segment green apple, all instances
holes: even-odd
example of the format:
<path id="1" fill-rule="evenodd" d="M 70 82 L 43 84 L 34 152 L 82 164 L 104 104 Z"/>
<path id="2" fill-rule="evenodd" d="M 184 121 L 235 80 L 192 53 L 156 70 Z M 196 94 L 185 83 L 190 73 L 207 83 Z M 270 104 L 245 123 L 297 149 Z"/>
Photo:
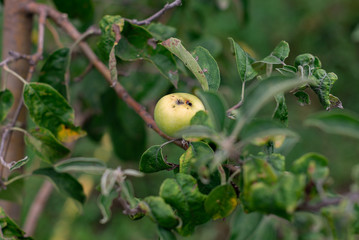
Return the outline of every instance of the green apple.
<path id="1" fill-rule="evenodd" d="M 162 131 L 169 136 L 174 137 L 177 132 L 182 129 L 190 125 L 191 118 L 200 110 L 205 110 L 204 106 L 200 99 L 195 96 L 191 94 L 185 93 L 172 93 L 161 98 L 157 103 L 155 107 L 154 113 L 154 117 L 155 121 L 160 129 Z"/>

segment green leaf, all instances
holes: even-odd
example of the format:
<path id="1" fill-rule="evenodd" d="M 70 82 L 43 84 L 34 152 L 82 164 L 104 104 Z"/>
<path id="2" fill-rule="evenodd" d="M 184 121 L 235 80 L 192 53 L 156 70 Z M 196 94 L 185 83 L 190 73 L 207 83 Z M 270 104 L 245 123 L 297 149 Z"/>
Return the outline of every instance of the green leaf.
<path id="1" fill-rule="evenodd" d="M 183 129 L 182 129 L 175 134 L 175 137 L 180 137 L 186 139 L 206 138 L 209 138 L 215 140 L 217 134 L 213 129 L 206 126 L 200 125 L 192 125 L 188 127 Z"/>
<path id="2" fill-rule="evenodd" d="M 309 66 L 314 67 L 315 58 L 312 54 L 306 53 L 307 54 L 302 54 L 297 56 L 295 60 L 295 67 L 298 68 L 300 66 Z"/>
<path id="3" fill-rule="evenodd" d="M 275 76 L 267 78 L 261 81 L 256 88 L 255 88 L 249 93 L 239 111 L 240 115 L 237 118 L 237 126 L 243 126 L 245 122 L 250 121 L 259 110 L 264 106 L 266 102 L 272 99 L 272 97 L 289 90 L 310 82 L 309 80 L 302 80 L 295 78 L 290 78 L 279 76 Z"/>
<path id="4" fill-rule="evenodd" d="M 36 153 L 41 159 L 50 163 L 54 163 L 54 162 L 67 156 L 70 152 L 70 150 L 60 143 L 50 131 L 44 128 L 37 128 L 32 130 L 27 134 L 25 136 L 25 143 L 36 152 Z"/>
<path id="5" fill-rule="evenodd" d="M 297 234 L 297 230 L 293 226 L 293 222 L 290 222 L 276 216 L 270 215 L 265 216 L 257 212 L 248 213 L 241 209 L 237 214 L 234 220 L 231 230 L 230 240 L 276 240 L 280 239 L 291 240 L 304 240 L 311 239 L 313 240 L 318 238 L 302 238 L 302 234 Z M 311 226 L 311 228 L 318 227 L 316 226 Z M 309 232 L 314 230 L 308 229 Z M 319 238 L 323 240 L 325 239 Z"/>
<path id="6" fill-rule="evenodd" d="M 146 130 L 145 125 L 142 119 L 133 109 L 129 108 L 125 102 L 118 98 L 116 94 L 112 89 L 108 89 L 101 97 L 101 102 L 104 119 L 108 129 L 114 149 L 115 154 L 122 160 L 132 160 L 139 159 L 144 151 L 146 147 Z"/>
<path id="7" fill-rule="evenodd" d="M 258 75 L 257 74 L 257 73 L 253 68 L 251 64 L 255 61 L 241 48 L 239 44 L 237 44 L 232 38 L 228 38 L 232 44 L 234 51 L 236 59 L 237 68 L 241 81 L 243 82 L 251 80 Z"/>
<path id="8" fill-rule="evenodd" d="M 281 41 L 275 48 L 271 54 L 263 59 L 259 61 L 267 64 L 280 64 L 284 65 L 285 64 L 284 61 L 289 55 L 290 49 L 289 50 L 289 45 L 287 42 L 283 41 Z"/>
<path id="9" fill-rule="evenodd" d="M 224 218 L 230 215 L 235 209 L 237 205 L 237 197 L 236 193 L 234 189 L 231 185 L 227 184 L 228 185 L 222 185 L 217 187 L 211 191 L 206 200 L 204 204 L 206 212 L 210 215 L 213 220 Z"/>
<path id="10" fill-rule="evenodd" d="M 74 126 L 74 111 L 62 95 L 59 94 L 54 88 L 47 84 L 41 83 L 29 83 L 24 86 L 24 102 L 29 111 L 30 116 L 35 123 L 39 126 L 50 130 L 61 142 L 71 142 L 84 135 L 83 131 L 77 127 Z"/>
<path id="11" fill-rule="evenodd" d="M 240 138 L 243 144 L 253 143 L 256 144 L 261 145 L 260 142 L 274 141 L 279 140 L 285 136 L 293 137 L 297 139 L 298 135 L 281 124 L 275 121 L 271 120 L 261 120 L 253 120 L 248 124 L 244 127 L 240 135 Z"/>
<path id="12" fill-rule="evenodd" d="M 267 154 L 261 152 L 254 156 L 252 157 L 257 158 L 258 158 L 268 162 L 275 170 L 281 172 L 285 171 L 285 157 L 282 155 L 277 153 Z"/>
<path id="13" fill-rule="evenodd" d="M 163 228 L 159 226 L 158 229 L 158 234 L 160 238 L 159 240 L 175 240 L 177 239 L 175 234 L 170 230 Z"/>
<path id="14" fill-rule="evenodd" d="M 162 197 L 152 196 L 148 196 L 150 197 L 147 197 L 143 200 L 146 204 L 148 206 L 140 205 L 146 212 L 149 212 L 151 218 L 160 226 L 167 229 L 172 229 L 176 227 L 179 223 L 178 219 L 170 205 L 166 203 Z"/>
<path id="15" fill-rule="evenodd" d="M 197 46 L 192 54 L 195 59 L 196 60 L 203 71 L 208 83 L 209 90 L 217 91 L 220 85 L 220 72 L 217 63 L 208 50 L 200 46 Z"/>
<path id="16" fill-rule="evenodd" d="M 292 167 L 292 172 L 298 174 L 303 173 L 301 174 L 305 174 L 315 181 L 320 180 L 327 178 L 329 174 L 328 161 L 324 156 L 314 153 L 308 153 L 293 162 Z"/>
<path id="17" fill-rule="evenodd" d="M 94 158 L 90 158 L 78 157 L 77 158 L 73 158 L 67 159 L 57 163 L 54 165 L 54 169 L 58 172 L 81 172 L 86 173 L 101 174 L 105 171 L 106 167 L 106 164 L 102 161 L 98 159 Z"/>
<path id="18" fill-rule="evenodd" d="M 212 189 L 220 184 L 220 177 L 218 171 L 211 172 L 209 168 L 210 163 L 212 162 L 214 157 L 214 153 L 211 147 L 207 144 L 203 142 L 199 141 L 200 142 L 192 142 L 186 152 L 181 155 L 180 160 L 180 166 L 179 171 L 180 173 L 189 174 L 198 179 L 198 187 L 200 191 L 205 194 L 209 193 Z"/>
<path id="19" fill-rule="evenodd" d="M 175 234 L 171 231 L 167 229 L 163 228 L 159 226 L 158 228 L 158 232 L 159 234 L 160 240 L 176 240 L 176 238 Z"/>
<path id="20" fill-rule="evenodd" d="M 56 7 L 60 12 L 67 13 L 70 18 L 73 18 L 78 19 L 82 22 L 83 22 L 85 26 L 89 26 L 92 22 L 94 17 L 94 6 L 92 0 L 75 0 L 67 1 L 57 0 L 53 0 L 54 3 Z"/>
<path id="21" fill-rule="evenodd" d="M 62 96 L 66 97 L 65 73 L 68 62 L 69 52 L 69 48 L 61 48 L 52 53 L 46 60 L 42 68 L 41 69 L 38 82 L 44 83 L 48 84 L 58 91 Z"/>
<path id="22" fill-rule="evenodd" d="M 69 174 L 67 173 L 60 173 L 56 172 L 53 168 L 49 167 L 51 168 L 43 168 L 35 170 L 32 174 L 47 177 L 51 180 L 53 184 L 57 187 L 59 191 L 65 193 L 65 194 L 83 204 L 85 204 L 84 203 L 86 199 L 82 186 L 76 179 Z"/>
<path id="23" fill-rule="evenodd" d="M 124 24 L 121 34 L 121 38 L 116 49 L 116 56 L 125 61 L 146 60 L 155 65 L 155 66 L 165 78 L 169 79 L 174 86 L 177 87 L 178 79 L 178 74 L 176 62 L 171 53 L 161 45 L 157 43 L 153 36 L 146 28 L 123 21 L 125 20 L 120 16 L 113 16 L 105 15 L 100 22 L 100 26 L 102 33 L 99 45 L 100 52 L 103 59 L 107 60 L 112 47 L 115 40 L 115 36 L 112 30 L 112 24 Z"/>
<path id="24" fill-rule="evenodd" d="M 174 38 L 170 38 L 165 41 L 164 40 L 161 44 L 180 59 L 185 65 L 194 75 L 197 79 L 201 85 L 202 89 L 206 91 L 209 90 L 209 84 L 203 69 L 201 67 L 194 57 L 193 57 L 191 53 L 186 50 L 179 39 Z M 205 64 L 206 61 L 201 62 Z M 212 86 L 215 86 L 216 82 L 215 84 Z M 215 70 L 210 70 L 213 71 Z"/>
<path id="25" fill-rule="evenodd" d="M 116 50 L 116 56 L 126 61 L 130 61 L 139 60 L 143 59 L 149 61 L 155 65 L 163 76 L 171 81 L 174 86 L 177 87 L 178 78 L 179 78 L 178 74 L 177 67 L 175 60 L 169 51 L 164 48 L 163 46 L 152 40 L 153 36 L 144 28 L 139 26 L 130 24 L 126 22 L 122 33 L 122 37 L 120 41 Z"/>
<path id="26" fill-rule="evenodd" d="M 24 179 L 20 177 L 21 178 L 9 184 L 6 184 L 6 189 L 2 189 L 0 192 L 0 199 L 13 202 L 18 204 L 21 205 L 24 203 L 24 191 L 25 183 L 24 185 L 25 180 Z M 18 177 L 21 175 L 17 172 L 12 172 L 12 173 L 9 177 L 9 179 L 13 179 L 14 177 Z"/>
<path id="27" fill-rule="evenodd" d="M 14 100 L 12 93 L 7 89 L 4 89 L 6 90 L 0 92 L 0 122 L 1 122 L 5 119 L 13 104 Z"/>
<path id="28" fill-rule="evenodd" d="M 338 78 L 334 73 L 327 73 L 325 70 L 321 69 L 315 69 L 312 74 L 311 79 L 315 82 L 310 86 L 317 95 L 319 99 L 321 104 L 328 110 L 330 110 L 333 105 L 331 103 L 330 95 L 330 91 L 333 85 Z M 338 101 L 333 101 L 336 102 Z"/>
<path id="29" fill-rule="evenodd" d="M 272 167 L 264 160 L 256 158 L 245 163 L 243 169 L 243 191 L 241 195 L 244 204 L 247 209 L 251 211 L 258 211 L 266 213 L 272 213 L 282 217 L 289 218 L 290 216 L 295 210 L 303 194 L 305 186 L 305 179 L 304 175 L 294 175 L 288 172 L 284 172 L 278 175 L 277 175 Z"/>
<path id="30" fill-rule="evenodd" d="M 106 195 L 102 194 L 99 195 L 97 200 L 97 204 L 100 210 L 103 217 L 100 221 L 100 223 L 104 224 L 108 222 L 111 217 L 111 208 L 113 200 L 118 197 L 118 193 L 115 191 L 111 191 L 110 193 Z"/>
<path id="31" fill-rule="evenodd" d="M 311 104 L 310 98 L 308 94 L 306 92 L 302 91 L 298 91 L 293 94 L 297 97 L 297 99 L 298 101 L 301 106 L 307 105 Z"/>
<path id="32" fill-rule="evenodd" d="M 217 94 L 212 92 L 196 91 L 197 96 L 201 99 L 214 126 L 214 129 L 219 132 L 224 128 L 226 117 L 226 108 L 223 99 Z"/>
<path id="33" fill-rule="evenodd" d="M 150 23 L 152 24 L 148 25 L 147 29 L 152 35 L 157 40 L 163 41 L 169 38 L 174 36 L 176 33 L 176 28 L 166 25 L 159 23 Z"/>
<path id="34" fill-rule="evenodd" d="M 284 94 L 283 93 L 275 95 L 275 99 L 277 104 L 273 115 L 273 119 L 279 120 L 284 126 L 288 127 L 288 109 L 285 100 Z"/>
<path id="35" fill-rule="evenodd" d="M 321 209 L 321 213 L 326 220 L 332 232 L 333 239 L 355 239 L 354 234 L 353 235 L 354 230 L 352 225 L 356 216 L 353 214 L 355 213 L 353 205 L 350 201 L 343 199 L 339 205 L 335 205 L 324 207 L 326 208 Z"/>
<path id="36" fill-rule="evenodd" d="M 359 116 L 354 113 L 347 111 L 333 111 L 327 112 L 322 112 L 311 116 L 305 121 L 305 125 L 317 127 L 322 130 L 329 133 L 338 134 L 355 138 L 359 139 Z"/>
<path id="37" fill-rule="evenodd" d="M 330 229 L 327 221 L 323 217 L 316 213 L 312 213 L 301 211 L 302 212 L 297 212 L 294 216 L 293 223 L 297 231 L 298 236 L 302 236 L 298 239 L 303 240 L 312 239 L 314 240 L 319 239 L 321 240 L 332 239 L 332 234 L 330 233 Z"/>
<path id="38" fill-rule="evenodd" d="M 241 207 L 239 211 L 236 215 L 231 228 L 230 240 L 253 240 L 252 236 L 254 235 L 258 228 L 264 217 L 264 215 L 258 212 L 248 213 L 246 213 Z"/>
<path id="39" fill-rule="evenodd" d="M 9 239 L 14 240 L 20 239 L 23 240 L 32 240 L 32 238 L 30 237 L 25 237 L 25 232 L 19 228 L 19 227 L 11 218 L 7 216 L 3 208 L 1 206 L 0 209 L 0 228 L 2 235 L 1 233 L 0 239 L 5 240 Z"/>
<path id="40" fill-rule="evenodd" d="M 166 163 L 163 158 L 162 153 L 162 149 L 160 145 L 154 145 L 145 151 L 141 157 L 139 165 L 139 170 L 142 172 L 147 173 L 151 173 L 155 172 L 172 168 L 172 167 L 167 164 Z"/>
<path id="41" fill-rule="evenodd" d="M 106 195 L 110 195 L 111 191 L 113 190 L 118 179 L 118 173 L 116 170 L 110 169 L 106 169 L 104 173 L 102 174 L 101 179 L 101 194 Z"/>
<path id="42" fill-rule="evenodd" d="M 12 171 L 18 169 L 28 163 L 30 159 L 26 156 L 26 157 L 18 161 L 12 166 L 11 165 L 10 171 Z"/>
<path id="43" fill-rule="evenodd" d="M 185 174 L 179 173 L 175 175 L 175 179 L 166 179 L 162 184 L 160 190 L 160 196 L 177 211 L 178 215 L 182 220 L 182 225 L 180 229 L 178 229 L 179 233 L 185 236 L 193 233 L 195 226 L 206 222 L 209 220 L 209 216 L 206 213 L 204 207 L 204 202 L 206 199 L 206 195 L 200 193 L 198 189 L 196 180 L 192 176 Z"/>
<path id="44" fill-rule="evenodd" d="M 286 65 L 281 68 L 275 68 L 275 70 L 276 70 L 282 74 L 282 75 L 290 77 L 295 77 L 297 74 L 297 70 L 294 66 Z"/>
<path id="45" fill-rule="evenodd" d="M 339 98 L 331 94 L 329 94 L 329 96 L 330 106 L 325 110 L 331 110 L 336 108 L 343 109 L 343 107 L 342 103 Z"/>
<path id="46" fill-rule="evenodd" d="M 193 172 L 198 172 L 200 176 L 203 175 L 203 177 L 210 177 L 208 176 L 204 176 L 207 175 L 203 172 L 199 172 L 200 170 L 203 171 L 207 164 L 213 159 L 214 153 L 212 149 L 211 149 L 209 145 L 203 142 L 192 142 L 186 152 L 181 155 L 180 160 L 180 168 L 179 172 L 182 173 L 190 174 Z"/>
<path id="47" fill-rule="evenodd" d="M 192 118 L 190 122 L 190 125 L 202 125 L 211 128 L 213 128 L 213 125 L 211 121 L 207 112 L 200 110 L 202 111 L 198 111 Z"/>
<path id="48" fill-rule="evenodd" d="M 295 60 L 295 66 L 298 70 L 304 77 L 308 77 L 312 75 L 312 72 L 316 70 L 317 69 L 321 68 L 321 63 L 319 59 L 311 54 L 307 53 L 306 54 L 302 54 L 297 56 Z"/>

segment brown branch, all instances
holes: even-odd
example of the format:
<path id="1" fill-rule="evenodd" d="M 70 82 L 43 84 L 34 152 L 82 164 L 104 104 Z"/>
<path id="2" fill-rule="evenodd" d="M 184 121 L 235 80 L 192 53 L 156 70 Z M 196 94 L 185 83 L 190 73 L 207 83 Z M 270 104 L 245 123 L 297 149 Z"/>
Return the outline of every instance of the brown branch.
<path id="1" fill-rule="evenodd" d="M 10 57 L 9 57 L 0 63 L 5 63 L 1 66 L 6 66 L 8 62 L 14 61 L 20 59 L 24 59 L 28 60 L 30 65 L 26 79 L 27 82 L 30 82 L 32 77 L 35 70 L 36 65 L 42 58 L 44 43 L 44 27 L 46 20 L 46 12 L 42 10 L 39 13 L 39 18 L 38 23 L 39 21 L 38 32 L 38 44 L 36 53 L 32 55 L 21 54 L 14 51 L 9 52 Z M 4 159 L 6 155 L 7 150 L 10 143 L 9 139 L 11 138 L 12 133 L 11 128 L 15 126 L 20 113 L 23 106 L 23 99 L 21 98 L 17 106 L 11 121 L 7 126 L 4 131 L 2 135 L 0 146 L 0 156 L 1 164 L 8 168 L 14 163 L 12 162 L 8 164 L 4 165 L 5 160 Z"/>
<path id="2" fill-rule="evenodd" d="M 72 39 L 76 41 L 81 38 L 81 35 L 75 27 L 71 23 L 67 18 L 66 14 L 63 14 L 52 8 L 46 5 L 31 2 L 24 7 L 23 9 L 29 13 L 35 14 L 39 14 L 43 11 L 46 12 L 48 17 L 50 18 L 69 35 Z M 123 86 L 118 82 L 113 88 L 119 97 L 125 101 L 129 107 L 130 107 L 146 122 L 147 126 L 153 129 L 158 134 L 165 139 L 172 140 L 173 138 L 168 136 L 161 131 L 156 124 L 153 118 L 145 109 L 142 105 L 137 102 L 131 97 Z M 111 75 L 109 70 L 98 58 L 92 50 L 87 43 L 80 41 L 79 46 L 85 55 L 90 61 L 93 65 L 104 77 L 107 82 L 112 85 Z M 181 143 L 177 141 L 176 144 L 181 147 L 184 148 Z"/>
<path id="3" fill-rule="evenodd" d="M 26 234 L 26 236 L 31 236 L 34 234 L 40 214 L 43 210 L 45 208 L 46 204 L 47 201 L 50 196 L 53 189 L 52 183 L 48 181 L 45 181 L 44 183 L 37 194 L 36 198 L 33 200 L 33 204 L 31 206 L 24 225 L 24 230 Z"/>
<path id="4" fill-rule="evenodd" d="M 23 59 L 30 60 L 30 56 L 28 55 L 19 53 L 15 51 L 10 51 L 8 52 L 10 56 L 5 59 L 4 60 L 0 62 L 0 67 L 2 67 L 6 65 L 8 65 L 12 62 L 16 61 L 20 59 Z"/>
<path id="5" fill-rule="evenodd" d="M 338 205 L 343 199 L 348 199 L 353 202 L 359 202 L 359 193 L 355 192 L 356 193 L 351 193 L 343 195 L 338 197 L 330 198 L 324 198 L 318 202 L 316 203 L 312 203 L 312 204 L 307 201 L 305 201 L 296 208 L 296 211 L 302 211 L 317 212 L 321 210 L 321 208 L 334 205 Z"/>
<path id="6" fill-rule="evenodd" d="M 164 14 L 168 10 L 181 5 L 182 3 L 182 1 L 180 0 L 176 0 L 171 3 L 167 3 L 163 8 L 151 16 L 144 20 L 140 21 L 139 21 L 135 19 L 131 20 L 132 19 L 126 19 L 126 21 L 127 21 L 134 24 L 139 25 L 148 25 L 154 20 L 158 18 Z"/>

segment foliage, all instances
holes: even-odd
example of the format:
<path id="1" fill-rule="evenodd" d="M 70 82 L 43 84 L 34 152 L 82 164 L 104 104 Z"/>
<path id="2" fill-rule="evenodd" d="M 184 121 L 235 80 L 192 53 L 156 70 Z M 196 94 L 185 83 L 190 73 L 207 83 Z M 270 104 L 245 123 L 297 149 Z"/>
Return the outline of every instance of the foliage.
<path id="1" fill-rule="evenodd" d="M 9 191 L 16 183 L 40 176 L 51 180 L 60 193 L 73 199 L 79 204 L 86 205 L 86 193 L 79 179 L 86 174 L 94 175 L 96 180 L 98 213 L 102 213 L 102 219 L 97 219 L 103 224 L 108 223 L 116 212 L 111 206 L 119 203 L 123 211 L 132 221 L 147 217 L 155 223 L 160 239 L 173 239 L 194 234 L 197 226 L 234 215 L 229 239 L 353 239 L 358 232 L 359 210 L 357 201 L 358 183 L 354 183 L 349 194 L 343 195 L 336 194 L 330 183 L 329 163 L 326 157 L 316 153 L 304 153 L 289 166 L 283 150 L 290 149 L 290 144 L 298 140 L 298 134 L 291 128 L 287 98 L 294 96 L 303 108 L 317 100 L 325 111 L 314 114 L 304 121 L 306 126 L 313 126 L 330 133 L 359 138 L 359 117 L 350 111 L 344 111 L 340 99 L 333 95 L 334 85 L 338 79 L 337 74 L 325 70 L 319 58 L 310 53 L 291 56 L 289 43 L 281 40 L 266 57 L 258 59 L 241 45 L 236 38 L 229 37 L 226 48 L 231 49 L 237 75 L 235 92 L 243 92 L 240 105 L 229 109 L 228 97 L 220 91 L 223 84 L 221 63 L 212 52 L 213 48 L 188 43 L 175 35 L 177 28 L 158 23 L 142 26 L 119 15 L 105 15 L 99 23 L 101 35 L 95 48 L 104 63 L 109 66 L 113 89 L 119 84 L 127 90 L 120 101 L 109 85 L 102 90 L 93 83 L 66 81 L 72 57 L 70 48 L 59 48 L 47 57 L 35 82 L 24 83 L 23 98 L 33 126 L 30 130 L 21 129 L 28 149 L 32 152 L 32 162 L 26 158 L 17 162 L 10 169 L 12 173 L 9 178 L 1 180 Z M 185 91 L 194 93 L 201 99 L 206 109 L 197 113 L 191 120 L 191 126 L 180 131 L 176 142 L 183 151 L 177 155 L 168 149 L 174 140 L 161 145 L 155 137 L 147 142 L 152 135 L 145 127 L 157 129 L 149 123 L 150 113 L 141 114 L 146 108 L 137 109 L 133 103 L 137 101 L 149 108 L 166 92 Z M 69 144 L 76 144 L 82 139 L 92 139 L 99 149 L 107 139 L 120 162 L 111 161 L 103 154 L 98 154 L 99 158 L 84 154 L 72 157 Z M 67 13 L 70 18 L 77 18 L 84 27 L 93 22 L 93 1 L 77 0 L 70 4 L 54 3 L 57 9 Z M 132 177 L 150 177 L 156 174 L 163 176 L 159 187 L 140 197 L 136 194 L 136 185 L 132 186 Z M 22 230 L 0 208 L 1 234 L 12 239 L 26 239 Z M 0 92 L 0 120 L 11 122 L 11 116 L 6 118 L 14 101 L 11 92 L 6 89 Z M 128 76 L 118 79 L 119 72 L 137 64 L 142 66 Z M 90 112 L 88 119 L 78 126 L 75 120 L 75 114 L 83 115 L 86 110 Z M 263 117 L 262 111 L 271 107 L 270 102 L 275 104 L 272 115 Z M 88 14 L 75 12 L 81 7 L 88 9 Z M 80 85 L 82 93 L 72 90 Z M 242 1 L 243 6 L 247 7 L 248 1 Z M 18 170 L 25 165 L 24 173 Z M 93 97 L 99 101 L 90 102 Z M 19 128 L 8 129 L 16 132 Z"/>

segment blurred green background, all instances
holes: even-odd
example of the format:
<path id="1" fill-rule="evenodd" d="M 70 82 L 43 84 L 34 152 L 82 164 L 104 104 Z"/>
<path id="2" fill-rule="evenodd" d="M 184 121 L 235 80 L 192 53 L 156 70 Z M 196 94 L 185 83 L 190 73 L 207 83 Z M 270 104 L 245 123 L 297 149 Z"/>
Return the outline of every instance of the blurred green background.
<path id="1" fill-rule="evenodd" d="M 339 78 L 331 92 L 342 100 L 344 108 L 359 113 L 359 98 L 357 94 L 359 89 L 359 0 L 354 0 L 184 0 L 182 6 L 169 11 L 158 20 L 177 29 L 176 35 L 190 51 L 198 45 L 208 48 L 219 64 L 222 81 L 220 90 L 230 107 L 240 100 L 241 85 L 228 39 L 232 37 L 248 52 L 257 59 L 267 56 L 281 40 L 287 41 L 292 49 L 287 64 L 293 64 L 294 58 L 299 54 L 308 52 L 319 57 L 325 69 L 336 73 Z M 120 206 L 116 202 L 112 208 L 113 214 L 111 221 L 104 225 L 100 224 L 101 215 L 96 203 L 98 178 L 91 176 L 80 176 L 81 181 L 89 190 L 89 198 L 80 213 L 73 202 L 54 191 L 40 220 L 34 239 L 87 239 L 116 239 L 127 240 L 156 239 L 156 226 L 147 217 L 137 221 L 132 221 L 122 214 Z M 324 110 L 315 96 L 311 95 L 312 105 L 302 107 L 298 105 L 294 96 L 286 94 L 289 113 L 289 127 L 299 133 L 301 138 L 286 155 L 287 165 L 305 153 L 316 152 L 328 157 L 334 186 L 339 192 L 345 192 L 349 187 L 352 166 L 358 163 L 359 151 L 359 142 L 350 138 L 327 134 L 317 129 L 305 127 L 303 122 L 309 114 Z M 169 82 L 159 75 L 156 69 L 148 62 L 138 62 L 130 63 L 122 62 L 119 69 L 125 76 L 120 78 L 129 91 L 144 105 L 151 110 L 158 98 L 168 92 L 174 91 Z M 93 0 L 93 17 L 85 24 L 77 19 L 72 20 L 81 30 L 91 23 L 97 25 L 103 15 L 119 15 L 131 19 L 144 19 L 163 7 L 167 0 L 152 1 L 148 0 Z M 109 134 L 102 135 L 103 127 L 94 120 L 85 123 L 95 132 L 79 141 L 74 150 L 73 156 L 96 157 L 108 162 L 109 166 L 137 169 L 139 158 L 134 154 L 126 161 L 114 153 Z M 90 109 L 101 110 L 101 100 L 108 90 L 106 83 L 96 71 L 92 71 L 81 82 L 72 84 L 73 103 L 81 102 L 82 110 Z M 137 196 L 157 195 L 162 180 L 173 173 L 161 172 L 138 179 L 131 179 Z M 231 219 L 225 219 L 210 223 L 199 227 L 195 235 L 185 239 L 226 239 Z M 23 208 L 21 222 L 25 219 L 27 211 L 42 181 L 36 178 L 27 180 L 24 184 L 24 193 L 21 197 Z M 78 76 L 89 63 L 80 54 L 75 53 L 71 68 L 71 76 Z M 165 141 L 146 128 L 146 139 L 137 144 L 142 144 L 146 147 Z M 58 48 L 48 30 L 46 31 L 45 56 Z M 182 150 L 170 145 L 165 151 L 169 161 L 176 161 Z M 184 76 L 180 84 L 180 90 L 191 91 L 193 80 L 188 76 Z M 262 113 L 270 118 L 275 106 L 274 100 Z M 70 46 L 72 42 L 59 30 L 62 42 L 66 46 Z M 96 48 L 97 37 L 92 37 L 89 42 Z M 32 167 L 39 165 L 38 161 L 34 158 Z M 119 106 L 124 111 L 128 111 L 127 106 Z M 52 5 L 51 1 L 40 1 Z M 37 43 L 34 39 L 34 49 Z"/>

